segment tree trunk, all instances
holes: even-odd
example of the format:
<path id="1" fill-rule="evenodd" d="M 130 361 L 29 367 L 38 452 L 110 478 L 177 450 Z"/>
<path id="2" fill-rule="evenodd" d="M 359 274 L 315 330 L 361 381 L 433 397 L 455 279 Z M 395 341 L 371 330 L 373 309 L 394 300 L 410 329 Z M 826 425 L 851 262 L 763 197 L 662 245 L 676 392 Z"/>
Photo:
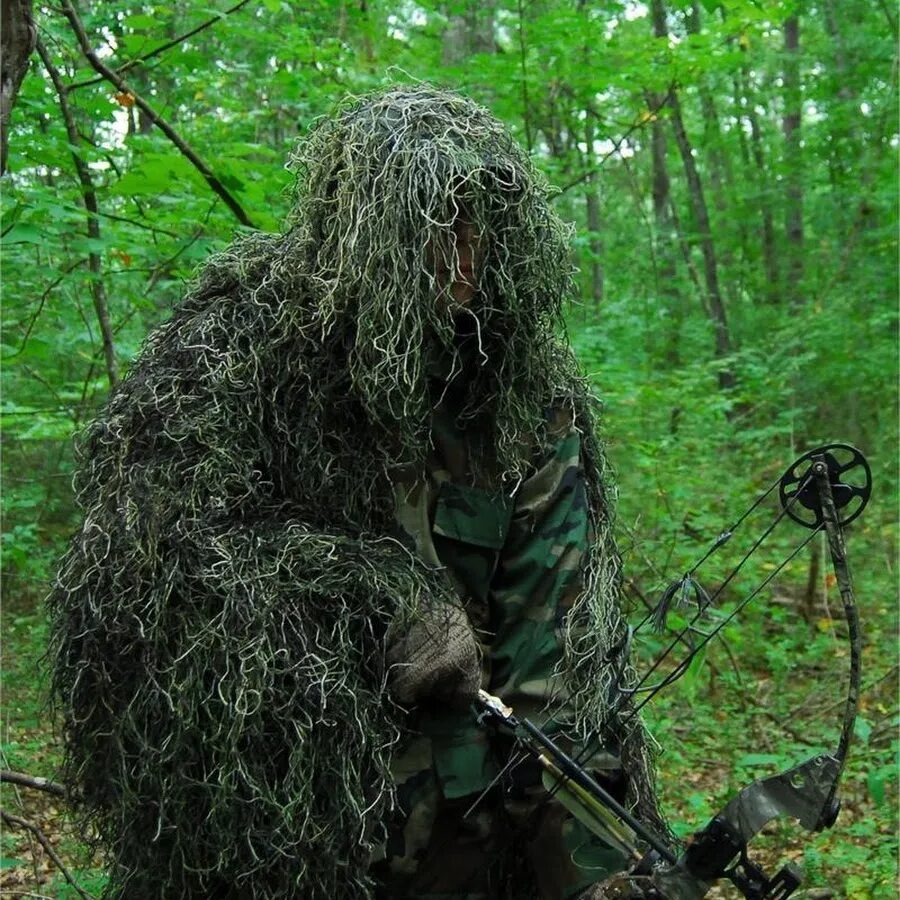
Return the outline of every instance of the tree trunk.
<path id="1" fill-rule="evenodd" d="M 820 593 L 820 584 L 822 556 L 822 543 L 817 539 L 812 542 L 809 557 L 809 563 L 806 588 L 801 606 L 801 613 L 807 622 L 813 622 L 815 615 L 815 606 Z"/>
<path id="2" fill-rule="evenodd" d="M 713 325 L 715 355 L 716 359 L 723 359 L 731 355 L 732 345 L 725 308 L 719 283 L 717 258 L 711 231 L 708 208 L 702 184 L 693 153 L 693 148 L 686 131 L 678 93 L 673 85 L 669 95 L 672 127 L 683 165 L 699 244 L 704 262 L 704 280 L 707 298 L 707 309 Z M 655 36 L 662 39 L 668 36 L 664 0 L 651 0 L 651 11 Z M 735 386 L 735 376 L 729 368 L 723 367 L 718 374 L 719 388 L 729 389 Z"/>
<path id="3" fill-rule="evenodd" d="M 368 0 L 360 0 L 359 6 L 363 30 L 362 36 L 363 40 L 363 51 L 365 61 L 370 70 L 374 70 L 375 60 L 375 55 L 374 44 L 372 38 L 372 25 L 370 19 L 370 12 L 368 4 Z"/>
<path id="4" fill-rule="evenodd" d="M 683 316 L 682 301 L 676 279 L 676 269 L 674 252 L 676 236 L 671 210 L 671 188 L 667 165 L 667 143 L 663 122 L 656 116 L 651 126 L 652 178 L 652 194 L 655 228 L 655 251 L 659 269 L 659 288 L 660 298 L 669 317 L 666 344 L 666 358 L 673 367 L 680 364 L 681 327 Z M 659 109 L 663 102 L 663 96 L 649 95 L 648 100 L 651 109 Z"/>
<path id="5" fill-rule="evenodd" d="M 76 126 L 74 114 L 69 102 L 67 89 L 46 48 L 38 41 L 36 45 L 38 52 L 56 90 L 69 142 L 69 147 L 80 185 L 83 203 L 86 213 L 86 230 L 95 247 L 101 242 L 97 196 L 90 168 L 80 154 L 81 139 Z M 119 373 L 100 255 L 95 249 L 88 253 L 88 265 L 91 275 L 91 289 L 93 304 L 100 328 L 107 376 L 111 389 L 117 386 L 119 379 Z"/>
<path id="6" fill-rule="evenodd" d="M 602 225 L 602 217 L 600 197 L 594 171 L 595 166 L 594 143 L 594 119 L 590 108 L 586 112 L 585 125 L 586 163 L 588 174 L 585 184 L 586 217 L 589 236 L 590 265 L 591 277 L 591 302 L 594 310 L 599 310 L 603 300 L 604 290 L 604 276 L 602 260 L 603 244 L 601 233 Z"/>
<path id="7" fill-rule="evenodd" d="M 803 220 L 802 157 L 800 142 L 802 100 L 799 73 L 799 18 L 795 15 L 786 20 L 784 26 L 784 113 L 782 125 L 785 142 L 785 232 L 787 248 L 786 296 L 791 306 L 799 306 L 803 299 L 803 245 L 804 241 Z"/>
<path id="8" fill-rule="evenodd" d="M 824 0 L 822 8 L 826 29 L 832 41 L 834 49 L 834 59 L 835 69 L 838 75 L 838 97 L 842 100 L 851 100 L 855 98 L 856 92 L 850 82 L 851 76 L 846 44 L 840 29 L 837 11 L 834 0 Z"/>
<path id="9" fill-rule="evenodd" d="M 706 83 L 698 81 L 697 88 L 700 97 L 704 126 L 704 148 L 709 161 L 710 182 L 716 209 L 724 213 L 727 207 L 727 196 L 731 193 L 732 175 L 730 161 L 727 153 L 723 153 L 721 126 L 713 95 Z M 692 0 L 691 9 L 686 19 L 687 30 L 689 34 L 699 34 L 701 27 L 701 12 L 697 0 Z"/>
<path id="10" fill-rule="evenodd" d="M 8 132 L 10 116 L 23 80 L 28 70 L 30 57 L 35 48 L 36 34 L 32 13 L 33 5 L 32 0 L 2 0 L 2 20 L 0 24 L 0 174 L 6 173 L 8 153 Z"/>
<path id="11" fill-rule="evenodd" d="M 756 186 L 756 202 L 760 211 L 764 271 L 765 275 L 765 294 L 767 302 L 774 305 L 778 302 L 780 295 L 780 274 L 770 187 L 764 152 L 760 123 L 755 108 L 755 97 L 750 95 L 750 79 L 749 64 L 743 67 L 743 84 L 744 116 L 750 128 L 750 149 L 754 167 L 753 180 Z"/>
<path id="12" fill-rule="evenodd" d="M 587 181 L 587 191 L 585 196 L 588 228 L 590 233 L 589 242 L 591 257 L 591 299 L 594 310 L 599 309 L 603 301 L 604 289 L 604 275 L 602 261 L 603 243 L 600 233 L 602 225 L 601 214 L 601 205 L 598 191 L 594 185 L 594 180 L 592 175 Z"/>
<path id="13" fill-rule="evenodd" d="M 673 91 L 670 102 L 674 135 L 682 160 L 704 265 L 704 277 L 709 311 L 714 327 L 716 357 L 721 359 L 730 355 L 732 348 L 726 313 L 719 284 L 717 259 L 711 231 L 707 205 L 702 184 L 693 154 L 693 149 L 686 131 L 677 92 Z M 735 385 L 734 375 L 728 368 L 719 372 L 719 383 L 722 388 L 731 388 Z"/>
<path id="14" fill-rule="evenodd" d="M 457 65 L 475 53 L 492 53 L 495 47 L 494 30 L 495 4 L 491 2 L 478 2 L 478 0 L 466 0 L 463 10 L 448 15 L 448 25 L 443 37 L 442 54 L 442 64 L 446 66 Z"/>

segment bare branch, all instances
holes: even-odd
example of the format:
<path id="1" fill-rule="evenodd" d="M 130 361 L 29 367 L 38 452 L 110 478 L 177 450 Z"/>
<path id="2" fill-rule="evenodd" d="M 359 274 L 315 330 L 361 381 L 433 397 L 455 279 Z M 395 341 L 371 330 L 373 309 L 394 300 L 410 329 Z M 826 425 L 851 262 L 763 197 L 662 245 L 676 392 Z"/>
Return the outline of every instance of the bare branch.
<path id="1" fill-rule="evenodd" d="M 524 14 L 522 0 L 518 0 L 517 10 L 518 18 L 518 37 L 520 57 L 521 86 L 523 109 L 523 121 L 525 132 L 527 151 L 531 154 L 533 146 L 530 119 L 526 61 L 527 57 Z"/>
<path id="2" fill-rule="evenodd" d="M 219 195 L 240 222 L 247 227 L 255 227 L 240 204 L 213 172 L 208 165 L 160 115 L 140 96 L 133 91 L 123 78 L 103 63 L 91 46 L 88 36 L 71 0 L 63 0 L 62 9 L 74 32 L 83 53 L 93 68 L 108 81 L 115 86 L 120 93 L 127 94 L 134 98 L 134 102 L 154 124 L 158 127 L 201 174 L 214 192 Z"/>
<path id="3" fill-rule="evenodd" d="M 26 774 L 7 770 L 0 770 L 0 783 L 8 783 L 35 789 L 58 796 L 64 797 L 67 791 L 63 785 L 42 777 L 31 776 Z"/>
<path id="4" fill-rule="evenodd" d="M 71 149 L 71 153 L 81 187 L 82 198 L 87 214 L 87 233 L 90 238 L 100 241 L 99 208 L 95 187 L 90 169 L 78 150 L 80 142 L 73 112 L 69 103 L 67 89 L 60 75 L 42 41 L 38 40 L 36 44 L 38 52 L 56 90 Z M 102 278 L 102 266 L 99 254 L 93 251 L 88 254 L 88 262 L 91 273 L 91 290 L 95 311 L 100 325 L 108 379 L 111 387 L 117 386 L 119 377 L 105 288 Z"/>
<path id="5" fill-rule="evenodd" d="M 47 838 L 37 825 L 20 817 L 10 814 L 0 809 L 0 818 L 7 826 L 26 830 L 36 838 L 52 861 L 60 871 L 68 882 L 83 900 L 94 900 L 93 896 L 82 889 L 74 879 Z"/>
<path id="6" fill-rule="evenodd" d="M 99 215 L 107 219 L 133 225 L 139 228 L 153 232 L 155 234 L 163 234 L 169 237 L 177 239 L 181 237 L 181 235 L 171 230 L 167 229 L 145 222 L 111 213 L 104 212 L 100 212 Z"/>
<path id="7" fill-rule="evenodd" d="M 171 40 L 149 52 L 129 61 L 115 70 L 116 74 L 120 75 L 140 64 L 165 52 L 215 24 L 227 16 L 238 11 L 247 4 L 250 0 L 242 0 L 235 5 L 196 27 Z M 103 75 L 92 78 L 68 84 L 69 91 L 75 89 L 100 83 L 106 79 Z"/>
<path id="8" fill-rule="evenodd" d="M 33 20 L 32 0 L 3 0 L 0 21 L 0 79 L 0 175 L 6 171 L 8 150 L 8 131 L 9 119 L 20 88 L 28 69 L 30 57 L 35 47 L 36 31 Z"/>
<path id="9" fill-rule="evenodd" d="M 611 139 L 613 146 L 611 150 L 602 156 L 598 163 L 559 189 L 561 195 L 589 179 L 604 163 L 618 152 L 632 134 L 646 127 L 653 122 L 662 109 L 670 103 L 673 97 L 674 86 L 670 86 L 669 90 L 658 105 L 632 122 L 625 132 L 617 139 Z M 588 108 L 587 112 L 596 116 L 596 112 Z"/>
<path id="10" fill-rule="evenodd" d="M 18 350 L 8 356 L 7 359 L 15 358 L 24 352 L 34 327 L 43 311 L 46 301 L 50 294 L 63 280 L 67 274 L 71 273 L 74 269 L 83 264 L 83 260 L 80 259 L 75 262 L 70 264 L 63 269 L 57 277 L 52 280 L 42 293 L 38 303 L 37 307 L 30 320 Z M 0 771 L 0 783 L 4 780 L 2 771 Z"/>

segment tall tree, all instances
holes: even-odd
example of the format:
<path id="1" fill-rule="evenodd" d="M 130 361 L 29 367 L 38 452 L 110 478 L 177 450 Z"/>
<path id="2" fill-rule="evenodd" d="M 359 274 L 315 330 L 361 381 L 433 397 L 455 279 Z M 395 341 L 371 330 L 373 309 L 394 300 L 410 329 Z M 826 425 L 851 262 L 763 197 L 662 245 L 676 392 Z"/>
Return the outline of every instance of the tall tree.
<path id="1" fill-rule="evenodd" d="M 95 248 L 101 243 L 100 213 L 96 188 L 93 175 L 81 152 L 82 141 L 78 131 L 73 111 L 69 99 L 69 90 L 43 44 L 38 40 L 37 49 L 56 91 L 69 142 L 73 162 L 81 188 L 82 200 L 86 215 L 86 233 Z M 88 252 L 88 265 L 91 276 L 91 291 L 95 313 L 100 330 L 109 386 L 113 389 L 119 382 L 119 370 L 100 253 L 95 249 Z"/>
<path id="2" fill-rule="evenodd" d="M 759 211 L 764 272 L 764 295 L 770 304 L 776 303 L 780 295 L 780 284 L 779 265 L 775 229 L 775 219 L 772 207 L 772 192 L 770 184 L 770 170 L 766 163 L 766 154 L 757 106 L 758 100 L 752 84 L 752 75 L 747 55 L 747 48 L 743 43 L 740 50 L 744 58 L 738 86 L 742 118 L 748 127 L 750 134 L 749 148 L 753 163 L 750 179 L 755 188 L 754 204 Z"/>
<path id="3" fill-rule="evenodd" d="M 479 0 L 457 0 L 446 7 L 448 22 L 443 38 L 443 64 L 449 66 L 456 65 L 475 53 L 490 53 L 494 50 L 495 6 L 494 2 L 479 2 Z"/>
<path id="4" fill-rule="evenodd" d="M 666 344 L 666 356 L 672 366 L 680 364 L 680 333 L 684 312 L 682 306 L 683 302 L 678 285 L 676 272 L 675 251 L 677 237 L 672 212 L 671 184 L 667 162 L 667 143 L 663 120 L 658 112 L 653 114 L 651 129 L 652 195 L 655 228 L 654 249 L 657 264 L 659 289 L 668 315 L 668 332 Z M 660 94 L 649 94 L 650 109 L 661 110 L 665 97 Z"/>
<path id="5" fill-rule="evenodd" d="M 706 292 L 706 309 L 713 326 L 715 355 L 719 360 L 731 356 L 732 342 L 719 280 L 718 264 L 705 194 L 692 145 L 686 129 L 678 88 L 673 85 L 669 94 L 670 118 L 676 143 L 680 153 L 699 245 L 704 263 L 703 269 Z M 651 10 L 654 34 L 659 39 L 668 40 L 668 28 L 664 0 L 651 0 Z M 734 374 L 729 366 L 720 367 L 718 378 L 720 387 L 727 390 L 735 385 Z"/>
<path id="6" fill-rule="evenodd" d="M 33 0 L 2 0 L 0 24 L 0 174 L 5 173 L 7 167 L 9 119 L 21 85 L 28 70 L 30 57 L 35 48 L 36 34 L 33 18 Z"/>
<path id="7" fill-rule="evenodd" d="M 801 141 L 802 96 L 800 81 L 799 37 L 800 33 L 799 18 L 795 12 L 784 21 L 784 65 L 783 69 L 784 91 L 784 112 L 782 125 L 785 145 L 785 234 L 787 245 L 787 267 L 785 289 L 790 305 L 795 307 L 801 304 L 804 294 L 803 277 L 804 273 L 803 168 Z"/>

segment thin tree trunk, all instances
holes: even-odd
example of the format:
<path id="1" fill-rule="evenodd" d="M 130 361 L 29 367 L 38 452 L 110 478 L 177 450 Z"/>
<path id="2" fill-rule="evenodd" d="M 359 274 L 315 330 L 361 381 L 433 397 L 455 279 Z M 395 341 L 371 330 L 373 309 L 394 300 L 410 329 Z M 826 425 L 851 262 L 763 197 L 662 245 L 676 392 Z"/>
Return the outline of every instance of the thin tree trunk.
<path id="1" fill-rule="evenodd" d="M 443 35 L 442 52 L 442 64 L 448 66 L 457 65 L 474 53 L 492 53 L 495 47 L 494 32 L 495 3 L 475 0 L 465 0 L 464 8 L 460 10 L 458 4 L 455 12 L 446 11 L 448 15 L 448 25 Z"/>
<path id="2" fill-rule="evenodd" d="M 810 553 L 806 587 L 800 611 L 807 622 L 812 622 L 815 615 L 815 604 L 820 592 L 819 587 L 822 557 L 822 543 L 818 540 L 812 540 Z"/>
<path id="3" fill-rule="evenodd" d="M 755 98 L 750 95 L 750 80 L 749 65 L 743 67 L 743 85 L 744 115 L 750 128 L 750 150 L 754 166 L 753 180 L 756 186 L 756 202 L 759 208 L 761 222 L 763 259 L 765 278 L 765 294 L 767 302 L 773 305 L 777 303 L 780 295 L 780 273 L 768 171 L 765 159 L 759 118 L 755 110 Z"/>
<path id="4" fill-rule="evenodd" d="M 604 296 L 603 241 L 601 232 L 602 226 L 602 213 L 598 179 L 595 172 L 597 161 L 594 149 L 596 112 L 590 100 L 586 102 L 584 128 L 585 151 L 583 161 L 584 170 L 587 174 L 584 194 L 586 209 L 586 222 L 589 236 L 588 245 L 590 256 L 590 299 L 589 308 L 596 312 L 602 304 Z M 592 64 L 592 45 L 587 39 L 581 46 L 581 58 L 586 71 L 590 71 Z M 579 13 L 586 16 L 587 10 L 586 0 L 577 0 Z M 585 33 L 589 24 L 585 18 Z M 520 15 L 522 7 L 521 0 L 519 0 Z"/>
<path id="5" fill-rule="evenodd" d="M 702 183 L 693 153 L 693 148 L 687 134 L 677 89 L 672 88 L 669 102 L 673 132 L 683 164 L 697 235 L 704 263 L 703 270 L 708 312 L 713 324 L 715 357 L 721 360 L 731 355 L 732 345 L 725 308 L 719 282 L 717 257 L 711 231 L 708 208 Z M 651 9 L 655 37 L 668 37 L 664 0 L 652 0 Z M 719 388 L 728 389 L 735 385 L 735 377 L 729 367 L 723 367 L 718 373 Z"/>
<path id="6" fill-rule="evenodd" d="M 717 259 L 711 231 L 707 205 L 702 184 L 693 154 L 693 150 L 685 128 L 678 94 L 673 90 L 670 101 L 673 130 L 682 160 L 699 241 L 704 263 L 704 280 L 706 288 L 709 312 L 713 322 L 715 341 L 715 356 L 721 359 L 730 355 L 732 348 L 726 313 L 719 284 Z M 722 369 L 719 374 L 720 388 L 731 388 L 735 385 L 734 374 L 728 369 Z"/>
<path id="7" fill-rule="evenodd" d="M 669 210 L 674 230 L 674 235 L 678 245 L 692 284 L 700 299 L 701 307 L 708 318 L 710 314 L 700 276 L 691 253 L 691 249 L 686 239 L 674 201 L 670 198 Z"/>
<path id="8" fill-rule="evenodd" d="M 727 153 L 723 153 L 721 144 L 722 138 L 721 126 L 713 95 L 705 81 L 698 80 L 697 89 L 700 97 L 704 126 L 704 149 L 709 160 L 709 169 L 713 198 L 716 209 L 724 213 L 727 207 L 727 197 L 730 192 L 733 178 Z M 686 18 L 687 33 L 697 35 L 701 31 L 701 13 L 698 1 L 692 0 L 691 9 Z"/>
<path id="9" fill-rule="evenodd" d="M 30 57 L 35 48 L 36 32 L 33 20 L 33 0 L 2 0 L 2 19 L 0 23 L 0 174 L 6 173 L 8 153 L 8 129 L 10 116 L 23 81 L 28 70 Z"/>
<path id="10" fill-rule="evenodd" d="M 370 18 L 370 12 L 367 0 L 360 0 L 359 6 L 363 29 L 362 35 L 364 56 L 366 63 L 370 70 L 374 70 L 375 64 L 375 52 L 372 37 L 372 28 Z"/>
<path id="11" fill-rule="evenodd" d="M 747 242 L 747 229 L 746 220 L 739 210 L 737 215 L 729 212 L 729 206 L 735 202 L 734 175 L 730 155 L 725 145 L 725 136 L 722 129 L 714 94 L 710 88 L 707 78 L 700 78 L 697 84 L 703 120 L 703 144 L 705 156 L 708 160 L 708 170 L 713 202 L 718 218 L 716 233 L 721 234 L 732 228 L 737 230 L 736 240 L 726 239 L 720 243 L 722 265 L 726 271 L 735 267 L 735 247 L 745 248 Z M 691 9 L 686 18 L 687 29 L 690 34 L 700 34 L 702 15 L 698 0 L 692 0 Z"/>
<path id="12" fill-rule="evenodd" d="M 785 174 L 786 180 L 785 201 L 785 232 L 788 258 L 786 278 L 786 296 L 791 306 L 798 306 L 802 303 L 804 270 L 803 257 L 804 233 L 803 224 L 802 156 L 800 142 L 802 100 L 799 75 L 799 19 L 795 14 L 786 20 L 784 26 L 784 96 L 785 110 L 782 124 L 785 143 Z"/>
<path id="13" fill-rule="evenodd" d="M 598 310 L 602 304 L 604 293 L 604 274 L 602 262 L 603 244 L 601 233 L 602 227 L 602 215 L 600 198 L 594 171 L 595 166 L 594 149 L 594 121 L 591 109 L 587 111 L 585 123 L 586 163 L 589 173 L 585 183 L 586 218 L 589 235 L 589 241 L 591 280 L 591 299 L 594 310 Z"/>
<path id="14" fill-rule="evenodd" d="M 600 196 L 594 184 L 594 179 L 592 175 L 587 183 L 587 191 L 585 196 L 586 204 L 587 223 L 590 234 L 589 245 L 591 256 L 591 298 L 594 309 L 599 309 L 602 304 L 604 296 L 604 274 L 602 261 L 603 245 L 601 234 L 602 221 Z"/>
<path id="15" fill-rule="evenodd" d="M 100 244 L 101 236 L 97 196 L 90 168 L 81 156 L 79 149 L 81 142 L 73 112 L 68 99 L 68 90 L 42 42 L 38 40 L 36 46 L 41 59 L 52 81 L 58 96 L 60 108 L 66 129 L 72 157 L 81 188 L 83 202 L 87 215 L 87 235 L 96 244 Z M 91 275 L 91 291 L 94 308 L 100 328 L 108 381 L 112 389 L 118 384 L 119 374 L 104 282 L 100 254 L 93 250 L 88 253 L 88 264 Z"/>
<path id="16" fill-rule="evenodd" d="M 757 173 L 758 197 L 762 227 L 763 253 L 767 287 L 766 295 L 769 302 L 774 304 L 778 302 L 780 274 L 776 244 L 774 218 L 769 197 L 767 173 L 763 151 L 763 145 L 758 117 L 751 108 L 748 115 L 751 132 L 751 149 Z"/>
<path id="17" fill-rule="evenodd" d="M 831 147 L 830 156 L 834 158 L 834 164 L 842 176 L 842 187 L 844 191 L 836 196 L 844 196 L 847 184 L 856 181 L 858 201 L 852 215 L 855 219 L 855 225 L 864 229 L 875 227 L 877 223 L 874 213 L 878 205 L 870 200 L 873 187 L 873 172 L 871 166 L 865 165 L 865 153 L 866 145 L 861 135 L 855 110 L 858 94 L 854 84 L 854 60 L 841 29 L 841 21 L 835 0 L 823 0 L 822 8 L 826 28 L 834 49 L 833 64 L 836 74 L 838 105 L 844 107 L 844 115 L 828 116 L 835 124 L 831 134 Z M 835 213 L 845 218 L 845 230 L 854 227 L 850 220 L 852 212 L 840 204 Z"/>
<path id="18" fill-rule="evenodd" d="M 850 68 L 846 46 L 839 24 L 839 18 L 834 0 L 823 0 L 822 8 L 826 29 L 832 41 L 834 49 L 834 57 L 835 69 L 838 75 L 838 97 L 843 100 L 853 100 L 856 93 L 850 82 Z"/>
<path id="19" fill-rule="evenodd" d="M 662 302 L 669 316 L 666 345 L 666 358 L 673 367 L 680 363 L 681 329 L 683 318 L 682 299 L 677 285 L 674 249 L 676 236 L 671 211 L 671 186 L 667 165 L 667 141 L 662 121 L 657 116 L 651 124 L 652 193 L 655 227 L 655 252 L 659 265 L 659 288 Z M 659 108 L 662 103 L 662 96 L 652 95 L 648 98 L 651 108 Z"/>

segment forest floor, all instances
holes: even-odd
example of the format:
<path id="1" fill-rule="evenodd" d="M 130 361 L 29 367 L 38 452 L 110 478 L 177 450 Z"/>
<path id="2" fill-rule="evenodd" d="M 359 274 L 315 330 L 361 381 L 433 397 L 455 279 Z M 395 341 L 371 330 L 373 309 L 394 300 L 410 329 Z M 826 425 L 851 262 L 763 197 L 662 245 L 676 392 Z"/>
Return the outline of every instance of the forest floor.
<path id="1" fill-rule="evenodd" d="M 670 694 L 653 706 L 646 720 L 665 751 L 659 760 L 664 805 L 678 835 L 685 838 L 748 781 L 785 768 L 816 751 L 797 744 L 828 743 L 840 723 L 840 684 L 831 684 L 821 671 L 799 666 L 785 683 L 765 672 L 734 671 L 723 674 L 727 662 L 708 667 L 701 683 L 691 685 L 691 698 Z M 862 707 L 864 726 L 858 733 L 841 789 L 842 813 L 834 830 L 812 837 L 792 821 L 774 823 L 753 845 L 754 857 L 771 875 L 787 861 L 802 863 L 807 880 L 795 896 L 815 900 L 836 897 L 883 900 L 900 896 L 897 879 L 897 669 L 892 657 L 869 647 Z M 3 784 L 0 803 L 5 812 L 35 825 L 79 887 L 72 886 L 33 832 L 5 826 L 0 840 L 0 897 L 82 898 L 100 895 L 105 880 L 102 869 L 90 864 L 58 797 L 32 789 Z M 59 762 L 58 746 L 46 704 L 46 688 L 39 662 L 45 647 L 47 627 L 40 612 L 4 609 L 3 719 L 0 746 L 2 768 L 53 779 Z M 744 688 L 734 696 L 725 683 L 737 674 Z M 736 890 L 717 888 L 711 896 L 738 897 Z"/>

